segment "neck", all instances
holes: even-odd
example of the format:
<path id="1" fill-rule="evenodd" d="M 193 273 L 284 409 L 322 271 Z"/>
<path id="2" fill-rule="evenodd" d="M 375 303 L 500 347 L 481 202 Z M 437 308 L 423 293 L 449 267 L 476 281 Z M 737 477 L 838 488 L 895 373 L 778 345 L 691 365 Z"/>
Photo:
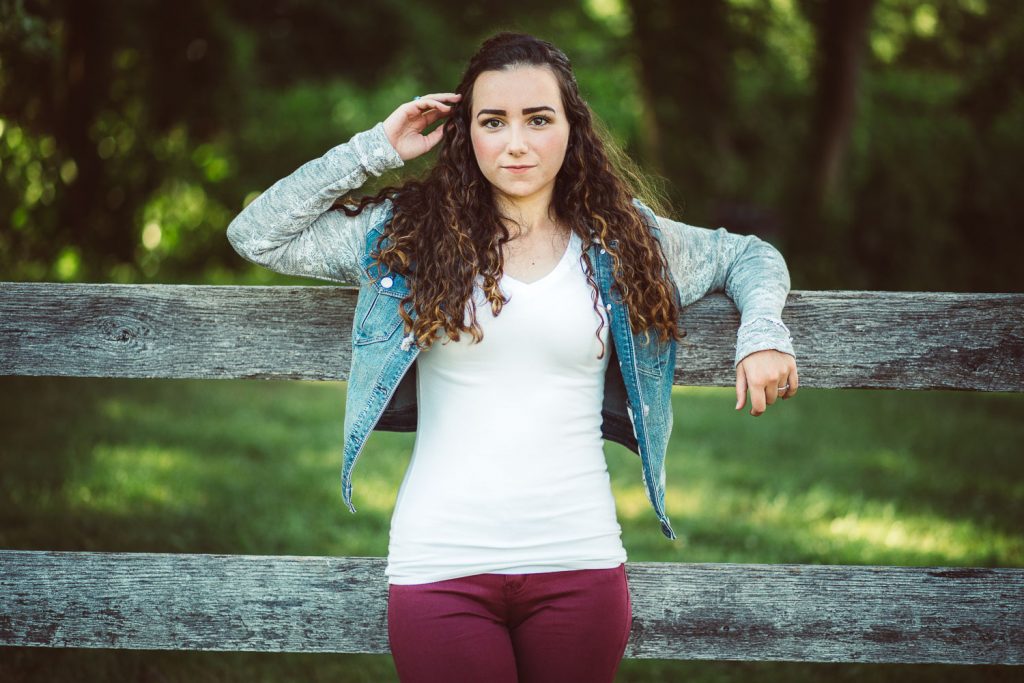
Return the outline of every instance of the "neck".
<path id="1" fill-rule="evenodd" d="M 560 230 L 551 206 L 552 193 L 550 187 L 546 192 L 538 193 L 529 197 L 512 197 L 505 195 L 496 194 L 495 199 L 499 214 L 506 218 L 512 223 L 510 231 L 513 237 L 517 236 L 553 234 Z"/>

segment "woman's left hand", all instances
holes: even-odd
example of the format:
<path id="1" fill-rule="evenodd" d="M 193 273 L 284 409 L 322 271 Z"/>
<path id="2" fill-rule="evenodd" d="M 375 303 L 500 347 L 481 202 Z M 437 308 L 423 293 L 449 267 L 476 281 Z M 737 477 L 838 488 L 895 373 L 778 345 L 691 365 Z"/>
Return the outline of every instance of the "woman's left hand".
<path id="1" fill-rule="evenodd" d="M 750 414 L 757 417 L 766 411 L 766 405 L 772 405 L 777 398 L 791 398 L 796 394 L 798 386 L 798 377 L 795 359 L 792 355 L 771 349 L 751 353 L 744 357 L 736 367 L 737 378 L 736 382 L 737 402 L 735 409 L 740 410 L 745 402 L 747 389 L 750 389 L 751 409 Z"/>

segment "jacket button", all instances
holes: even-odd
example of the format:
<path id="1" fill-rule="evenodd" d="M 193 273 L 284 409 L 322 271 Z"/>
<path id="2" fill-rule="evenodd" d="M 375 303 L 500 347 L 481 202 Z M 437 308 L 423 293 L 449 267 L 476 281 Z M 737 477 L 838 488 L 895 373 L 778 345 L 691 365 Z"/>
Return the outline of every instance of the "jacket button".
<path id="1" fill-rule="evenodd" d="M 606 252 L 607 251 L 603 248 L 600 249 L 600 254 L 605 254 Z"/>
<path id="2" fill-rule="evenodd" d="M 610 303 L 609 303 L 607 304 L 606 305 L 606 310 L 608 310 L 610 311 L 612 307 Z"/>
<path id="3" fill-rule="evenodd" d="M 385 276 L 381 281 L 381 286 L 385 288 L 390 288 L 393 284 L 393 279 L 389 276 Z"/>

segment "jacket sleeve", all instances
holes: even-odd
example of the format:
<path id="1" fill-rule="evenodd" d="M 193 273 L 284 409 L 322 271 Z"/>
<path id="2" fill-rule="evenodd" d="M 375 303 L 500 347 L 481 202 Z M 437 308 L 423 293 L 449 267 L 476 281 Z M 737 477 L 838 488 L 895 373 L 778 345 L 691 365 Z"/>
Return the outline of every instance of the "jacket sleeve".
<path id="1" fill-rule="evenodd" d="M 403 161 L 384 133 L 382 121 L 372 128 L 356 134 L 348 141 L 329 150 L 322 156 L 305 163 L 289 175 L 279 180 L 246 206 L 227 226 L 227 239 L 235 250 L 245 259 L 279 273 L 311 277 L 348 284 L 358 284 L 360 263 L 366 233 L 382 216 L 389 202 L 369 206 L 358 216 L 350 217 L 340 210 L 328 210 L 337 198 L 361 186 L 370 174 L 378 176 L 390 169 L 404 166 Z"/>
<path id="2" fill-rule="evenodd" d="M 760 350 L 773 349 L 795 356 L 789 329 L 782 321 L 781 316 L 790 288 L 790 277 L 784 258 L 774 246 L 756 236 L 731 233 L 720 227 L 714 230 L 690 225 L 656 215 L 661 232 L 661 243 L 685 307 L 712 292 L 724 292 L 735 304 L 741 315 L 741 322 L 738 328 L 734 367 L 747 355 Z"/>

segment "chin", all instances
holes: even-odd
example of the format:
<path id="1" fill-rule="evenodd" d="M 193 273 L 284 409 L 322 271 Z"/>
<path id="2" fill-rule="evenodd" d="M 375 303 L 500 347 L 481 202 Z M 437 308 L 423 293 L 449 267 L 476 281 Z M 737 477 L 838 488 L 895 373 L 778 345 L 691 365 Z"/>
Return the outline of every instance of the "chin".
<path id="1" fill-rule="evenodd" d="M 541 188 L 533 187 L 526 188 L 522 187 L 518 187 L 506 188 L 498 187 L 499 191 L 510 197 L 523 198 L 531 196 L 537 192 Z"/>
<path id="2" fill-rule="evenodd" d="M 491 184 L 502 193 L 510 197 L 521 198 L 529 197 L 541 191 L 546 187 L 547 183 L 534 181 L 535 182 L 511 183 L 504 182 L 500 184 Z"/>

